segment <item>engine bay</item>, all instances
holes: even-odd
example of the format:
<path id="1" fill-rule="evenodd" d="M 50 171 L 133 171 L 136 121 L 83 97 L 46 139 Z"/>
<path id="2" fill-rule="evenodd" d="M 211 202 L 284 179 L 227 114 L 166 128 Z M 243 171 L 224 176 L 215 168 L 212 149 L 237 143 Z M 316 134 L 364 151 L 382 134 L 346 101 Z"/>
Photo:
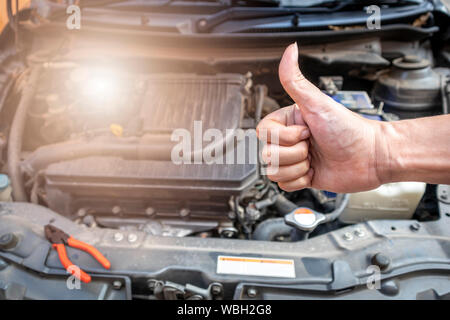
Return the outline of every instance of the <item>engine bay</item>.
<path id="1" fill-rule="evenodd" d="M 24 12 L 21 20 L 32 20 L 22 26 L 20 51 L 13 49 L 17 41 L 10 29 L 2 33 L 0 46 L 0 220 L 5 213 L 5 226 L 15 227 L 6 215 L 11 212 L 38 225 L 55 221 L 103 246 L 124 270 L 130 266 L 116 258 L 122 254 L 132 261 L 132 253 L 125 245 L 130 245 L 144 257 L 150 256 L 153 249 L 157 258 L 151 268 L 138 264 L 132 271 L 134 298 L 147 299 L 148 289 L 155 295 L 157 284 L 174 294 L 173 298 L 201 298 L 230 297 L 237 284 L 225 276 L 217 275 L 207 253 L 197 249 L 203 246 L 218 256 L 235 254 L 277 257 L 293 255 L 292 260 L 302 259 L 308 274 L 329 279 L 328 271 L 320 273 L 320 265 L 331 263 L 334 274 L 345 273 L 339 264 L 319 256 L 312 258 L 313 272 L 300 254 L 316 249 L 334 255 L 323 248 L 331 243 L 339 250 L 363 250 L 353 255 L 367 261 L 367 252 L 352 241 L 362 239 L 371 245 L 397 231 L 414 233 L 415 223 L 426 223 L 444 233 L 437 224 L 445 218 L 441 193 L 447 187 L 417 182 L 395 182 L 366 192 L 343 194 L 309 188 L 287 193 L 266 177 L 261 159 L 261 147 L 256 138 L 256 126 L 267 114 L 293 103 L 278 81 L 278 64 L 284 47 L 294 40 L 299 42 L 300 62 L 305 76 L 328 95 L 362 117 L 379 121 L 391 121 L 447 114 L 450 97 L 450 67 L 448 33 L 436 29 L 440 18 L 416 14 L 380 31 L 368 32 L 359 28 L 304 31 L 279 37 L 249 32 L 240 37 L 235 34 L 173 36 L 155 32 L 151 42 L 143 32 L 90 23 L 78 31 L 62 33 L 57 27 L 62 20 L 43 25 L 31 12 Z M 183 246 L 206 266 L 207 276 L 196 270 L 192 282 L 211 291 L 207 294 L 178 287 L 171 282 L 183 283 L 183 271 L 191 264 L 184 257 L 176 261 L 165 261 L 164 247 L 177 257 L 183 256 Z M 234 298 L 243 298 L 249 285 L 242 285 L 234 294 Z M 32 233 L 22 221 L 19 228 L 28 236 Z M 277 297 L 266 280 L 267 296 Z M 352 279 L 342 287 L 358 285 Z M 213 295 L 219 281 L 221 294 Z M 158 298 L 169 298 L 168 294 L 160 291 Z M 309 240 L 316 246 L 308 250 Z M 32 210 L 40 213 L 33 218 Z"/>
<path id="2" fill-rule="evenodd" d="M 227 164 L 227 154 L 236 152 L 245 141 L 239 134 L 253 133 L 258 122 L 267 114 L 289 103 L 289 97 L 281 93 L 273 65 L 261 63 L 256 70 L 250 65 L 235 64 L 229 69 L 238 69 L 242 73 L 223 73 L 226 69 L 203 66 L 204 72 L 189 73 L 181 66 L 177 72 L 117 68 L 125 63 L 111 56 L 109 62 L 95 63 L 95 59 L 52 62 L 30 68 L 21 93 L 11 98 L 27 104 L 23 120 L 26 124 L 21 150 L 25 155 L 20 163 L 8 163 L 24 175 L 19 199 L 43 205 L 82 225 L 144 231 L 152 235 L 216 237 L 287 241 L 304 238 L 311 230 L 298 230 L 284 224 L 283 217 L 298 208 L 303 207 L 328 214 L 338 207 L 341 196 L 322 190 L 307 190 L 286 194 L 264 176 L 261 161 Z M 442 103 L 447 97 L 441 94 L 441 79 L 448 77 L 449 69 L 433 66 L 432 53 L 422 44 L 420 56 L 404 52 L 378 52 L 380 61 L 362 76 L 343 76 L 342 71 L 329 74 L 311 73 L 324 91 L 353 111 L 372 119 L 387 121 L 439 114 L 443 113 Z M 313 235 L 333 230 L 357 221 L 419 217 L 436 218 L 436 208 L 420 208 L 419 202 L 425 197 L 425 183 L 405 182 L 382 187 L 374 191 L 346 196 L 350 202 L 341 220 L 335 218 L 319 227 Z M 214 128 L 222 133 L 221 138 L 199 143 L 191 137 L 189 150 L 178 150 L 174 130 L 180 129 L 197 135 Z M 316 48 L 306 46 L 305 69 L 319 70 L 323 61 L 314 61 Z M 382 49 L 383 41 L 349 42 L 349 51 L 366 47 Z M 206 164 L 203 152 L 209 149 L 222 150 L 224 160 Z M 258 153 L 256 146 L 248 143 L 243 147 L 248 159 Z M 363 68 L 353 65 L 344 65 L 348 74 L 361 73 Z M 173 163 L 173 153 L 177 151 L 189 162 Z M 395 56 L 400 56 L 392 59 L 392 67 L 383 56 Z M 370 55 L 375 53 L 368 50 L 357 53 Z M 428 86 L 418 91 L 417 87 L 424 83 Z M 380 72 L 378 79 L 368 80 Z M 272 230 L 279 230 L 280 234 L 272 235 Z M 29 60 L 38 59 L 36 53 Z M 386 197 L 386 192 L 394 196 Z"/>

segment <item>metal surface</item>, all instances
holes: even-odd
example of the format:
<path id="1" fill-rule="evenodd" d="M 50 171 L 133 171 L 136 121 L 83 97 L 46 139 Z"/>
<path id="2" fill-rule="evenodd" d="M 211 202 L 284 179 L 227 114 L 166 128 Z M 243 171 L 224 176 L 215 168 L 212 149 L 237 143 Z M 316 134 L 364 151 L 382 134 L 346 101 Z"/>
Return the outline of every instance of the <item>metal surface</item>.
<path id="1" fill-rule="evenodd" d="M 412 221 L 374 221 L 348 227 L 301 242 L 287 243 L 217 239 L 155 237 L 139 232 L 132 232 L 138 239 L 133 243 L 115 240 L 116 230 L 81 227 L 45 208 L 29 204 L 15 203 L 2 203 L 0 207 L 0 234 L 12 232 L 20 236 L 20 243 L 13 249 L 0 252 L 0 257 L 17 268 L 24 268 L 42 273 L 44 278 L 57 275 L 65 278 L 65 271 L 61 269 L 56 253 L 52 252 L 48 243 L 44 238 L 42 226 L 50 221 L 56 226 L 63 228 L 74 236 L 99 248 L 111 262 L 112 268 L 107 273 L 99 268 L 88 256 L 68 250 L 69 257 L 76 263 L 82 265 L 96 280 L 96 275 L 121 276 L 129 277 L 136 287 L 150 279 L 162 279 L 182 284 L 188 283 L 203 288 L 215 281 L 224 284 L 224 298 L 245 298 L 239 293 L 249 286 L 266 288 L 268 293 L 262 296 L 271 297 L 270 290 L 289 291 L 292 297 L 325 297 L 347 291 L 351 293 L 339 297 L 357 297 L 360 291 L 363 296 L 389 299 L 395 298 L 379 290 L 367 291 L 366 284 L 371 273 L 366 270 L 371 265 L 370 257 L 379 252 L 389 257 L 391 263 L 380 275 L 382 281 L 409 278 L 416 278 L 415 287 L 419 284 L 424 286 L 414 291 L 418 294 L 429 289 L 435 290 L 439 297 L 450 292 L 449 274 L 450 268 L 450 236 L 448 232 L 450 225 L 450 217 L 444 215 L 439 221 L 420 223 L 423 227 L 416 231 L 411 230 Z M 247 277 L 215 273 L 218 255 L 242 256 L 293 259 L 295 263 L 296 278 L 287 280 L 261 277 Z M 345 233 L 357 230 L 363 230 L 364 236 L 347 241 L 342 238 Z M 5 277 L 0 270 L 0 281 L 12 278 Z M 123 231 L 126 239 L 130 232 Z M 410 290 L 408 298 L 415 293 Z"/>
<path id="2" fill-rule="evenodd" d="M 165 74 L 161 75 L 150 75 L 146 81 L 147 85 L 141 110 L 141 115 L 145 132 L 156 133 L 166 132 L 170 134 L 173 130 L 183 128 L 187 129 L 193 134 L 195 121 L 202 121 L 203 130 L 214 128 L 221 130 L 238 128 L 242 117 L 243 89 L 246 83 L 246 78 L 238 74 L 220 74 L 212 76 L 190 74 Z"/>
<path id="3" fill-rule="evenodd" d="M 429 60 L 414 56 L 406 56 L 393 61 L 393 67 L 390 72 L 380 76 L 373 90 L 373 96 L 376 101 L 383 102 L 388 107 L 408 111 L 418 111 L 429 110 L 440 106 L 441 100 L 440 96 L 441 84 L 441 77 L 435 70 L 431 69 Z"/>
<path id="4" fill-rule="evenodd" d="M 65 148 L 59 145 L 40 150 L 39 157 L 46 156 L 41 166 L 24 166 L 26 173 L 46 172 L 31 189 L 41 196 L 31 198 L 36 201 L 50 200 L 52 208 L 71 216 L 78 224 L 44 207 L 22 203 L 0 203 L 0 298 L 19 299 L 227 299 L 295 298 L 316 299 L 376 298 L 381 299 L 450 299 L 450 207 L 448 186 L 438 186 L 439 220 L 427 222 L 409 220 L 371 221 L 337 229 L 300 242 L 275 242 L 212 238 L 206 232 L 197 237 L 176 238 L 215 228 L 224 237 L 239 235 L 232 223 L 218 223 L 228 215 L 227 199 L 248 187 L 257 175 L 255 166 L 226 170 L 193 166 L 185 170 L 167 164 L 171 145 L 157 141 L 129 140 L 125 137 L 111 136 L 112 145 L 88 138 Z M 192 129 L 192 120 L 202 120 L 209 126 L 239 128 L 247 86 L 240 81 L 241 76 L 192 76 L 196 74 L 244 73 L 251 70 L 257 80 L 267 85 L 278 99 L 276 69 L 284 47 L 294 41 L 301 43 L 301 62 L 306 56 L 316 62 L 303 64 L 315 71 L 319 64 L 325 65 L 326 74 L 347 74 L 358 79 L 377 74 L 373 68 L 386 67 L 391 59 L 414 52 L 427 53 L 419 56 L 430 58 L 433 51 L 438 57 L 443 12 L 438 12 L 437 2 L 428 2 L 405 11 L 403 7 L 383 8 L 383 29 L 353 28 L 366 23 L 367 15 L 364 11 L 327 14 L 313 13 L 291 17 L 259 19 L 223 19 L 209 26 L 211 33 L 197 34 L 192 22 L 205 17 L 179 14 L 173 19 L 165 21 L 169 15 L 155 12 L 90 9 L 83 10 L 83 28 L 75 33 L 65 28 L 64 9 L 60 21 L 32 19 L 21 24 L 21 34 L 26 52 L 39 53 L 30 57 L 27 65 L 44 62 L 46 66 L 59 64 L 81 64 L 94 59 L 95 63 L 111 59 L 113 64 L 145 74 L 159 72 L 168 74 L 143 81 L 138 101 L 123 101 L 126 108 L 120 109 L 115 118 L 128 124 L 128 115 L 138 116 L 144 132 L 166 136 L 174 128 Z M 105 271 L 86 253 L 68 249 L 70 259 L 94 275 L 92 283 L 73 291 L 68 286 L 68 276 L 44 235 L 42 226 L 52 223 L 80 239 L 98 247 L 111 260 L 113 269 Z M 291 259 L 295 265 L 295 279 L 217 273 L 217 263 L 219 255 L 273 259 Z M 7 134 L 16 102 L 6 100 L 8 89 L 4 84 L 25 69 L 8 51 L 14 52 L 12 32 L 9 27 L 1 34 L 0 71 L 0 134 Z M 436 19 L 418 28 L 409 23 L 422 13 L 435 14 Z M 370 290 L 368 285 L 373 275 L 369 269 L 376 266 L 381 270 L 379 287 Z M 272 206 L 282 215 L 289 204 L 261 200 L 260 205 Z M 260 220 L 263 209 L 244 211 L 256 221 Z M 82 128 L 93 116 L 79 113 Z M 332 70 L 335 66 L 346 67 L 357 73 Z M 105 112 L 100 111 L 97 117 L 110 125 Z M 239 204 L 236 200 L 235 207 L 234 219 L 239 217 Z M 67 138 L 56 131 L 50 138 Z M 142 101 L 150 108 L 138 110 Z M 36 146 L 30 145 L 23 149 L 32 152 Z M 185 99 L 173 96 L 178 91 Z M 14 87 L 20 88 L 20 80 Z"/>
<path id="5" fill-rule="evenodd" d="M 40 172 L 43 178 L 36 188 L 38 194 L 45 194 L 46 202 L 52 210 L 68 216 L 78 214 L 82 210 L 92 215 L 123 217 L 148 218 L 147 209 L 152 208 L 154 216 L 216 219 L 228 215 L 228 200 L 233 195 L 238 195 L 253 184 L 258 177 L 257 152 L 247 140 L 235 141 L 249 95 L 247 84 L 250 78 L 237 74 L 218 74 L 213 76 L 189 74 L 120 74 L 121 79 L 127 79 L 130 96 L 117 105 L 121 106 L 126 100 L 131 105 L 123 115 L 122 126 L 128 130 L 128 123 L 139 123 L 138 137 L 111 137 L 106 134 L 98 137 L 72 140 L 39 147 L 24 160 L 21 167 L 33 178 Z M 107 112 L 63 115 L 75 128 L 78 118 L 83 126 L 96 125 L 101 129 L 102 125 L 116 121 L 118 110 Z M 180 142 L 190 142 L 191 149 L 183 153 L 183 160 L 191 163 L 174 163 L 171 158 L 173 149 Z M 208 129 L 220 130 L 222 138 L 214 137 L 213 142 L 198 141 Z M 245 164 L 235 164 L 235 158 L 242 149 L 246 160 L 253 156 L 255 161 Z M 215 157 L 222 157 L 222 163 L 205 163 L 203 156 L 215 151 Z M 171 141 L 171 134 L 178 129 L 189 135 L 178 141 Z M 66 91 L 57 91 L 62 101 L 72 101 L 71 93 Z M 51 70 L 45 76 L 55 80 L 62 76 L 59 71 Z M 229 164 L 227 155 L 233 155 L 234 162 Z M 94 117 L 101 120 L 100 125 L 94 121 Z M 44 86 L 45 92 L 53 89 Z"/>

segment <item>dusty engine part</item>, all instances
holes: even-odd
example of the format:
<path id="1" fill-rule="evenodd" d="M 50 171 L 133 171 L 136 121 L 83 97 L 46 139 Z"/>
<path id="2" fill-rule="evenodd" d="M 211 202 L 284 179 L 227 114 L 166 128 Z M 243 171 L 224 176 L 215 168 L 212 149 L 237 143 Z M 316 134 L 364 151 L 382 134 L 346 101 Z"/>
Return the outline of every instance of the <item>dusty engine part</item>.
<path id="1" fill-rule="evenodd" d="M 132 136 L 128 137 L 111 135 L 106 128 L 103 135 L 47 145 L 38 148 L 25 159 L 21 167 L 32 177 L 39 173 L 42 183 L 39 188 L 47 205 L 54 210 L 68 216 L 75 216 L 81 211 L 90 215 L 103 217 L 103 223 L 108 226 L 117 225 L 113 218 L 160 218 L 226 220 L 229 210 L 228 201 L 231 196 L 238 195 L 253 184 L 259 176 L 257 162 L 242 164 L 228 163 L 226 158 L 230 153 L 234 158 L 242 150 L 246 157 L 257 152 L 245 140 L 235 141 L 244 111 L 244 106 L 249 94 L 245 88 L 246 78 L 236 74 L 221 74 L 214 76 L 180 75 L 163 74 L 146 76 L 131 80 L 139 84 L 139 90 L 131 95 L 134 101 L 141 101 L 134 113 L 129 112 L 124 115 L 130 123 L 139 125 L 132 128 L 123 120 L 120 125 L 125 131 L 142 133 L 141 137 Z M 188 155 L 182 153 L 183 163 L 174 163 L 172 156 L 173 147 L 180 141 L 172 141 L 170 134 L 178 129 L 187 134 Z M 210 141 L 203 139 L 203 135 L 210 128 L 222 133 L 221 138 Z M 208 164 L 204 162 L 203 155 L 212 151 L 214 156 L 222 157 L 223 162 Z M 112 111 L 103 115 L 102 124 L 118 121 Z M 212 227 L 200 223 L 192 229 L 198 232 Z M 136 220 L 130 224 L 146 224 Z M 68 97 L 60 97 L 63 102 Z M 86 120 L 90 127 L 95 126 Z M 78 126 L 72 123 L 71 128 Z"/>
<path id="2" fill-rule="evenodd" d="M 49 207 L 58 212 L 68 215 L 74 214 L 81 208 L 87 209 L 91 213 L 106 215 L 127 216 L 137 215 L 146 216 L 147 208 L 154 208 L 156 216 L 165 216 L 183 218 L 198 218 L 215 219 L 228 216 L 228 200 L 230 196 L 238 194 L 253 183 L 257 177 L 256 165 L 210 165 L 204 164 L 176 165 L 169 161 L 135 160 L 127 160 L 110 157 L 90 157 L 52 164 L 44 171 L 46 199 Z M 118 206 L 121 210 L 112 210 Z"/>
<path id="3" fill-rule="evenodd" d="M 381 76 L 376 83 L 373 92 L 374 99 L 379 102 L 384 102 L 386 107 L 403 111 L 411 111 L 409 112 L 431 110 L 437 108 L 441 103 L 440 93 L 441 83 L 441 75 L 432 69 L 428 60 L 415 56 L 408 55 L 404 57 L 394 60 L 392 69 L 387 73 Z"/>
<path id="4" fill-rule="evenodd" d="M 419 203 L 425 192 L 426 184 L 419 182 L 400 182 L 396 183 L 385 184 L 373 190 L 351 194 L 349 202 L 339 219 L 346 223 L 354 223 L 362 221 L 366 221 L 376 219 L 411 219 Z"/>

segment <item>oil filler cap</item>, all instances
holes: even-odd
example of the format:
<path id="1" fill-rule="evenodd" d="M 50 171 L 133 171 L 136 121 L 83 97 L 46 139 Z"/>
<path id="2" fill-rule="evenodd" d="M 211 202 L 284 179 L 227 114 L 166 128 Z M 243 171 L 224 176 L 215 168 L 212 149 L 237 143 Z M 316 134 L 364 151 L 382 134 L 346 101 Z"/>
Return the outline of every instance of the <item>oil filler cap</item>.
<path id="1" fill-rule="evenodd" d="M 321 213 L 315 211 L 311 209 L 305 207 L 301 207 L 294 210 L 290 213 L 285 216 L 285 223 L 298 229 L 304 231 L 312 232 L 315 228 L 325 220 L 325 216 Z"/>
<path id="2" fill-rule="evenodd" d="M 399 58 L 398 58 L 393 61 L 393 65 L 398 68 L 400 69 L 407 70 L 414 70 L 427 68 L 430 64 L 430 63 L 427 59 L 423 59 L 417 56 L 413 55 L 406 55 L 406 56 Z"/>

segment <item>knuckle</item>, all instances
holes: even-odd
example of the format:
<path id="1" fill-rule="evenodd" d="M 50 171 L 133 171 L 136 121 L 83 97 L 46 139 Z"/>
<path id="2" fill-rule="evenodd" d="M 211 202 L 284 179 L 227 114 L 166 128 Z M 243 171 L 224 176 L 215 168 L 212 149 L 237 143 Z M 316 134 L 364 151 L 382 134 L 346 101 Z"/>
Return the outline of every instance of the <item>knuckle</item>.
<path id="1" fill-rule="evenodd" d="M 271 180 L 275 182 L 278 182 L 280 179 L 280 175 L 279 168 L 276 168 L 272 166 L 269 166 L 267 169 L 267 177 Z"/>
<path id="2" fill-rule="evenodd" d="M 280 179 L 281 181 L 281 177 L 275 174 L 276 175 L 268 175 L 269 179 L 274 182 L 281 182 Z"/>
<path id="3" fill-rule="evenodd" d="M 303 181 L 302 182 L 303 186 L 302 189 L 305 188 L 309 187 L 311 183 L 311 179 L 308 175 L 304 175 L 306 176 L 302 177 Z"/>
<path id="4" fill-rule="evenodd" d="M 306 159 L 305 161 L 300 162 L 297 164 L 297 168 L 296 172 L 297 174 L 296 178 L 301 179 L 302 179 L 307 172 L 308 172 L 309 168 L 309 163 Z"/>
<path id="5" fill-rule="evenodd" d="M 307 143 L 304 141 L 303 141 L 299 143 L 298 151 L 300 158 L 301 161 L 305 160 L 308 156 L 309 150 Z"/>
<path id="6" fill-rule="evenodd" d="M 301 190 L 307 187 L 307 185 L 303 183 L 301 183 L 299 182 L 296 186 L 296 190 Z"/>
<path id="7" fill-rule="evenodd" d="M 288 184 L 283 184 L 284 190 L 289 192 L 301 190 L 309 186 L 309 180 L 306 176 L 302 176 L 296 180 L 291 182 Z"/>
<path id="8" fill-rule="evenodd" d="M 310 167 L 310 161 L 307 159 L 302 162 L 303 163 L 303 167 L 305 174 L 309 171 Z"/>
<path id="9" fill-rule="evenodd" d="M 271 155 L 270 148 L 267 144 L 265 145 L 264 146 L 262 150 L 261 155 L 261 156 L 264 162 L 267 163 L 270 158 Z"/>
<path id="10" fill-rule="evenodd" d="M 279 165 L 280 161 L 280 157 L 279 153 L 278 146 L 271 144 L 265 145 L 261 153 L 261 157 L 264 163 L 275 167 Z"/>
<path id="11" fill-rule="evenodd" d="M 290 192 L 296 191 L 296 189 L 291 187 L 288 185 L 284 183 L 280 183 L 282 182 L 278 183 L 279 188 L 283 190 L 283 191 Z"/>
<path id="12" fill-rule="evenodd" d="M 299 127 L 293 126 L 292 127 L 288 127 L 288 130 L 284 137 L 285 142 L 289 144 L 290 146 L 294 146 L 295 144 L 299 143 L 301 136 L 301 130 Z"/>
<path id="13" fill-rule="evenodd" d="M 266 124 L 267 121 L 263 119 L 258 125 L 256 128 L 256 134 L 258 138 L 259 139 L 263 141 L 267 141 L 268 139 L 269 134 L 269 130 Z"/>

